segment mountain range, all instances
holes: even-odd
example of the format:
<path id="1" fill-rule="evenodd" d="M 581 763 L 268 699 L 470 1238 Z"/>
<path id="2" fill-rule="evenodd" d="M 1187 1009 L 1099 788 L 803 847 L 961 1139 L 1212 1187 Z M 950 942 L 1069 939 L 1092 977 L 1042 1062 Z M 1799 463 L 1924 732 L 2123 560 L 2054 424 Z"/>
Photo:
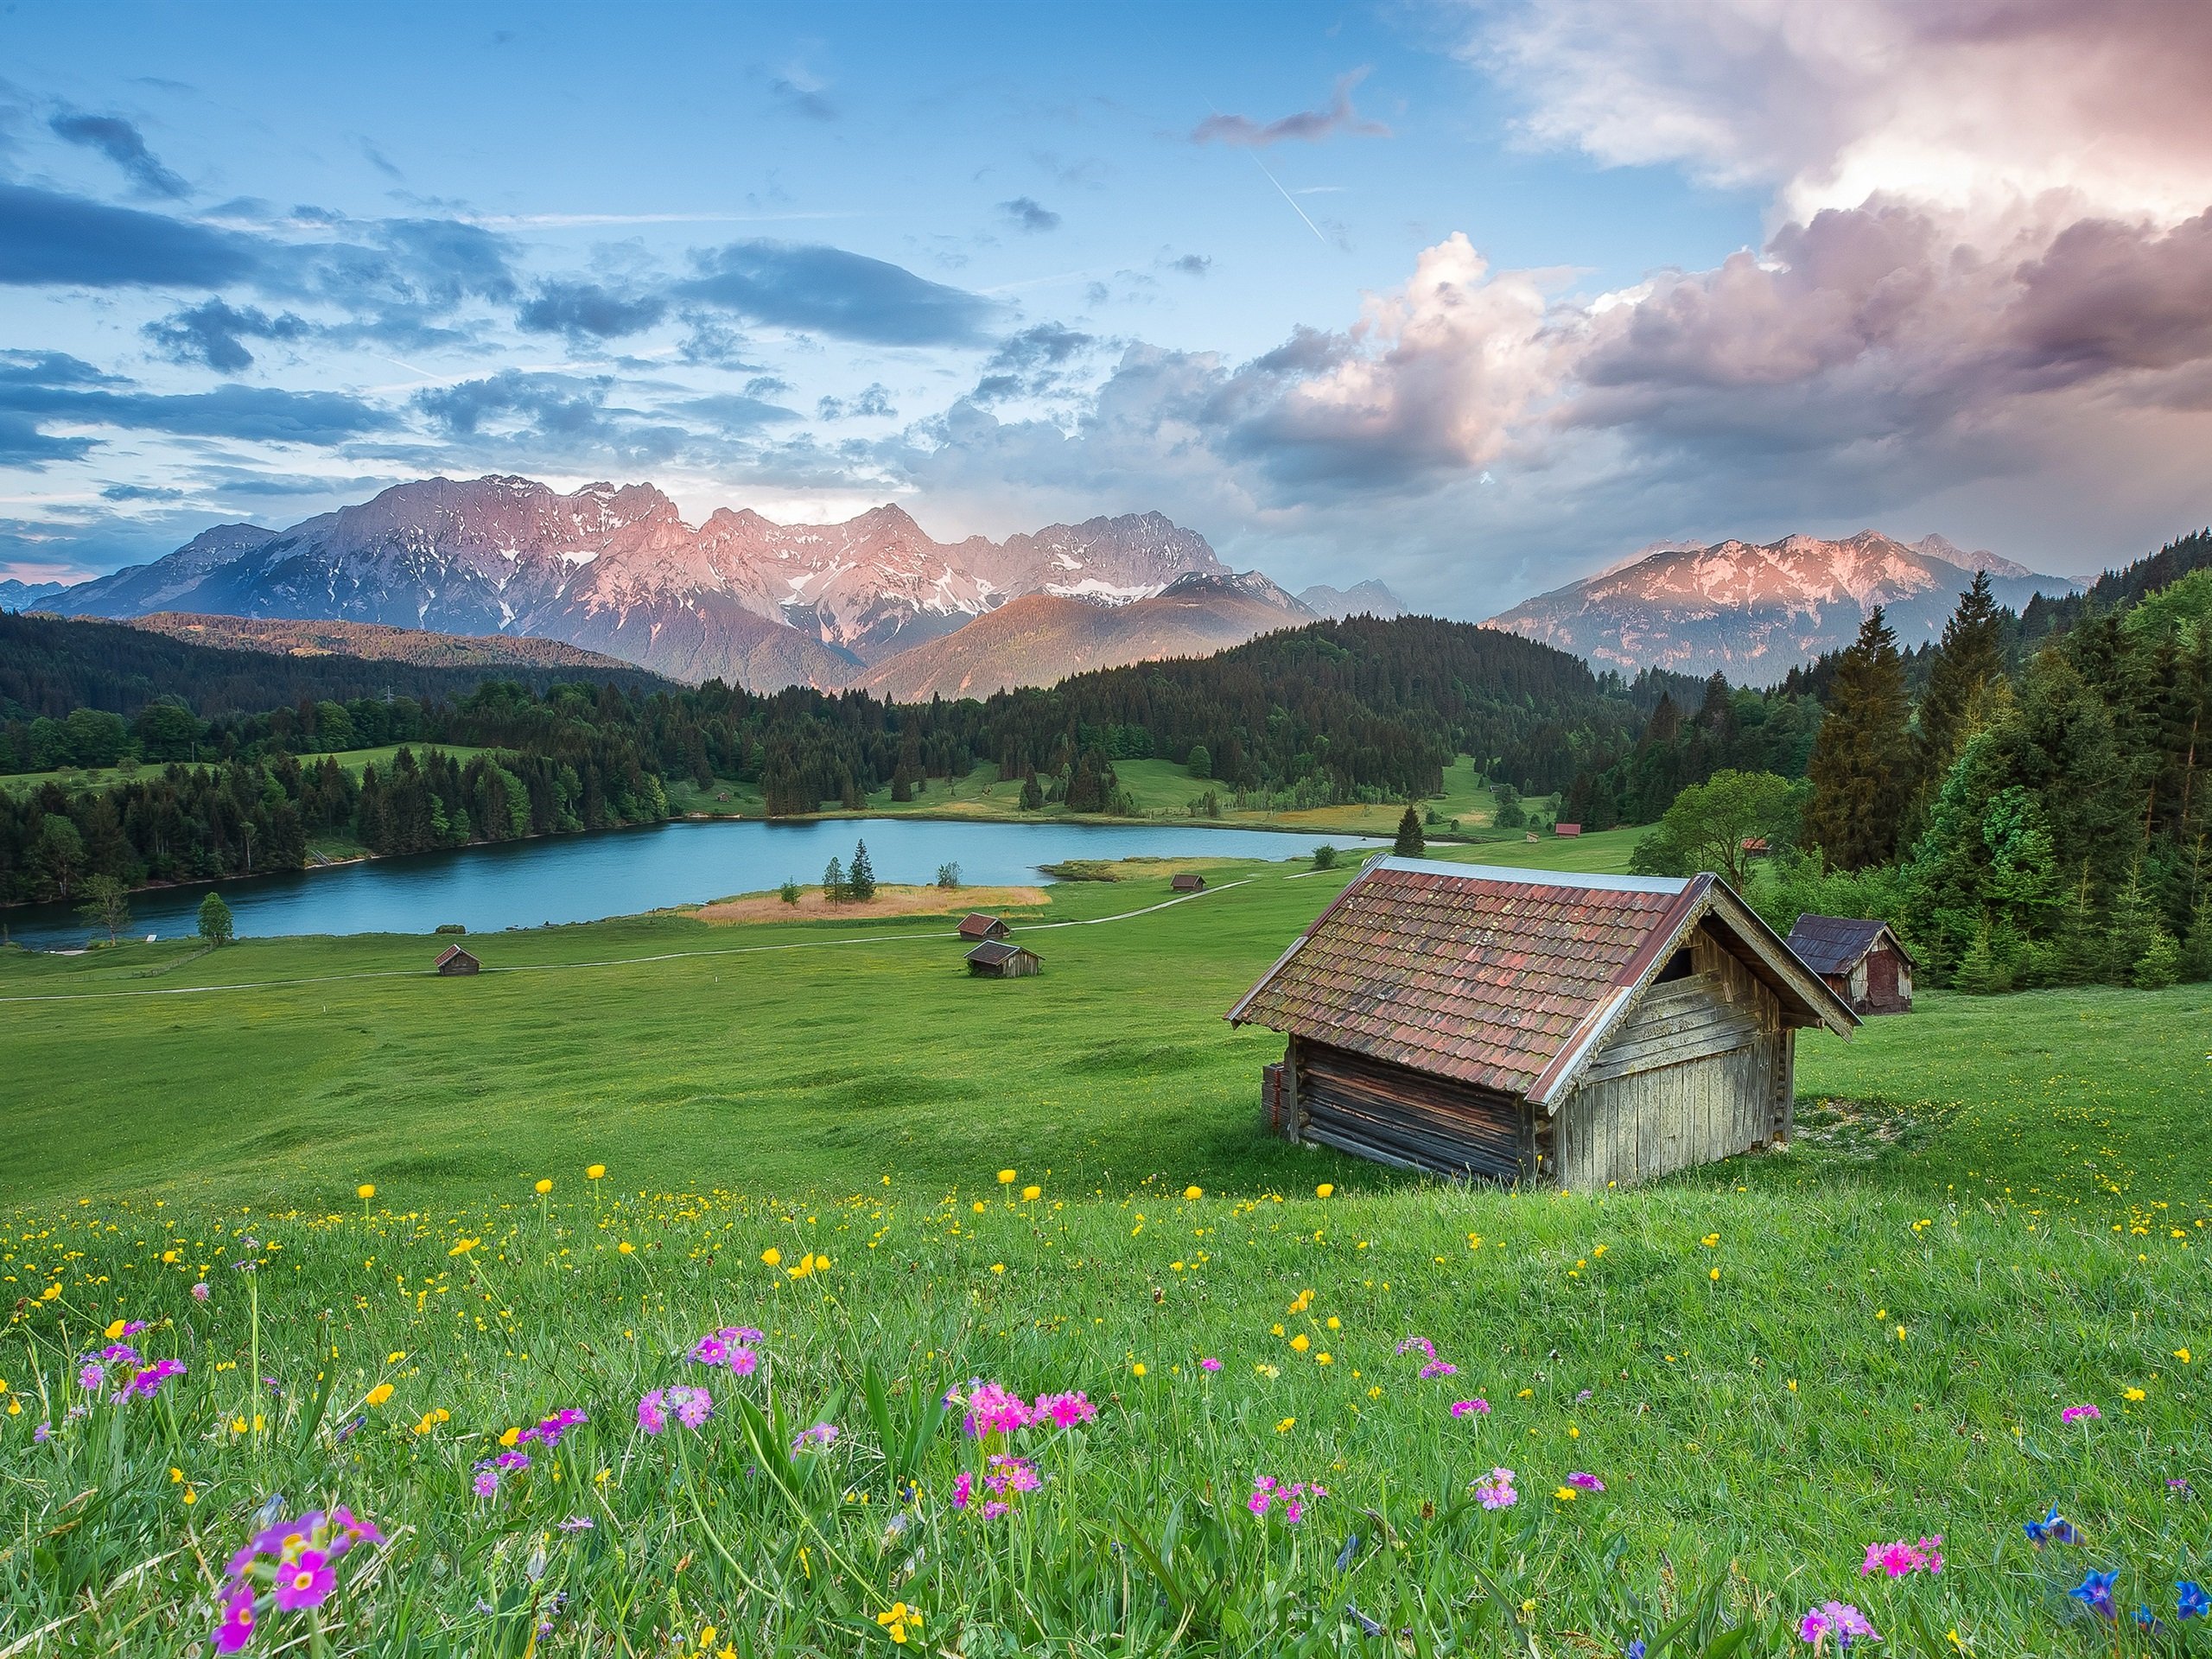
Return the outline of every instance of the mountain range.
<path id="1" fill-rule="evenodd" d="M 1868 529 L 1836 542 L 1796 534 L 1764 545 L 1731 540 L 1707 546 L 1662 543 L 1595 576 L 1532 598 L 1492 618 L 1489 625 L 1570 651 L 1597 666 L 1632 673 L 1649 665 L 1700 676 L 1719 671 L 1738 684 L 1771 683 L 1825 652 L 1850 645 L 1871 609 L 1879 605 L 1904 649 L 1936 639 L 1975 570 L 1987 571 L 1998 602 L 2018 610 L 2035 593 L 2059 595 L 2081 592 L 2079 582 L 2036 573 L 1987 551 L 1967 552 L 1935 534 L 1910 544 Z"/>
<path id="2" fill-rule="evenodd" d="M 895 505 L 833 525 L 781 525 L 750 510 L 720 509 L 696 528 L 652 485 L 593 484 L 566 496 L 527 478 L 415 481 L 278 531 L 244 524 L 213 526 L 162 559 L 70 586 L 0 582 L 0 607 L 126 620 L 168 611 L 253 619 L 332 620 L 462 635 L 511 635 L 558 640 L 691 683 L 717 677 L 755 690 L 853 685 L 1024 599 L 1038 601 L 1004 625 L 874 683 L 924 696 L 987 683 L 1050 683 L 1080 668 L 1220 649 L 1274 626 L 1297 626 L 1343 607 L 1395 613 L 1397 601 L 1372 582 L 1308 607 L 1255 572 L 1239 575 L 1221 562 L 1204 537 L 1154 512 L 1103 517 L 994 541 L 936 542 Z M 1153 603 L 1195 577 L 1165 607 Z"/>

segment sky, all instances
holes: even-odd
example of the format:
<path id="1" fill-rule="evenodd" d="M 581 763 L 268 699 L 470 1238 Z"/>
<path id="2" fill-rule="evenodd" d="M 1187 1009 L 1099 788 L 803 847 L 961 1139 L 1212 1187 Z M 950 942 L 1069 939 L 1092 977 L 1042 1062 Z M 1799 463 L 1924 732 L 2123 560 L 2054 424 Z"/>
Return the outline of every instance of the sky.
<path id="1" fill-rule="evenodd" d="M 1662 540 L 1934 531 L 2060 575 L 2094 574 L 2212 518 L 2212 10 L 2197 0 L 1384 0 L 1380 3 L 714 6 L 98 4 L 0 3 L 0 579 L 70 580 L 158 556 L 218 521 L 283 526 L 410 478 L 516 473 L 557 485 L 654 481 L 696 522 L 721 505 L 824 522 L 896 500 L 941 540 L 1157 509 L 1288 586 L 1380 578 L 1420 608 L 1478 619 Z"/>

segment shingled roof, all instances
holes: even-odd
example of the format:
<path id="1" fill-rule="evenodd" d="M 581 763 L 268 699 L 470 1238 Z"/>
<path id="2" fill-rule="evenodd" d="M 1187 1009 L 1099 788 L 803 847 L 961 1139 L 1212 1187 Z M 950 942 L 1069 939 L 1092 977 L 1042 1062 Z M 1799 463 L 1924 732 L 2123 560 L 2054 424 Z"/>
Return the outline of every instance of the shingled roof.
<path id="1" fill-rule="evenodd" d="M 1849 1009 L 1715 876 L 1670 879 L 1580 875 L 1384 857 L 1372 861 L 1228 1016 L 1543 1104 L 1559 1097 L 1636 994 L 1700 921 L 1709 919 L 1756 976 L 1777 993 L 1789 1025 L 1826 1024 L 1842 1033 L 1858 1022 Z"/>
<path id="2" fill-rule="evenodd" d="M 1824 975 L 1847 975 L 1887 932 L 1892 946 L 1910 965 L 1913 960 L 1884 921 L 1878 919 L 1847 918 L 1821 916 L 1808 912 L 1799 915 L 1788 939 L 1789 948 L 1816 972 Z"/>

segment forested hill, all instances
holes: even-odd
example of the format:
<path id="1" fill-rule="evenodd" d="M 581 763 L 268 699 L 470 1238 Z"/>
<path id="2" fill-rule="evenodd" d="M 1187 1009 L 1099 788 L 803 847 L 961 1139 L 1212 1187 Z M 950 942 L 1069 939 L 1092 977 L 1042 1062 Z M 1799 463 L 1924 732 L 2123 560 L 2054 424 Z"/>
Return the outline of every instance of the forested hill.
<path id="1" fill-rule="evenodd" d="M 333 653 L 308 654 L 212 647 L 112 622 L 0 612 L 0 721 L 62 720 L 78 708 L 130 717 L 157 698 L 175 698 L 205 718 L 268 710 L 301 703 L 391 696 L 426 702 L 459 701 L 489 677 L 511 680 L 541 693 L 552 685 L 582 677 L 611 680 L 626 690 L 645 693 L 673 686 L 654 673 L 625 665 L 589 671 L 556 664 L 441 668 Z"/>

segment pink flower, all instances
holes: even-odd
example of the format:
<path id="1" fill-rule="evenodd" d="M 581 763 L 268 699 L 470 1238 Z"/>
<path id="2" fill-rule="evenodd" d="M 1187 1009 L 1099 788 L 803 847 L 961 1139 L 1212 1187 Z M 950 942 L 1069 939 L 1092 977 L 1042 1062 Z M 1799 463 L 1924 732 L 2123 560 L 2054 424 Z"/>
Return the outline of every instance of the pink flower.
<path id="1" fill-rule="evenodd" d="M 759 1365 L 759 1356 L 756 1351 L 749 1347 L 741 1345 L 731 1349 L 727 1362 L 728 1369 L 738 1377 L 746 1377 L 753 1374 Z"/>
<path id="2" fill-rule="evenodd" d="M 481 1498 L 490 1498 L 496 1492 L 499 1482 L 498 1473 L 494 1470 L 484 1469 L 476 1474 L 472 1483 L 473 1489 L 476 1496 Z"/>
<path id="3" fill-rule="evenodd" d="M 1029 1419 L 1030 1423 L 1039 1423 L 1048 1418 L 1058 1427 L 1066 1428 L 1096 1421 L 1097 1411 L 1082 1391 L 1075 1390 L 1039 1395 L 1035 1400 Z"/>
<path id="4" fill-rule="evenodd" d="M 1903 1540 L 1885 1544 L 1878 1542 L 1867 1544 L 1860 1575 L 1869 1577 L 1878 1572 L 1897 1580 L 1922 1571 L 1934 1575 L 1942 1572 L 1941 1535 L 1920 1539 L 1917 1546 Z"/>
<path id="5" fill-rule="evenodd" d="M 645 1434 L 658 1436 L 667 1428 L 667 1418 L 664 1410 L 663 1391 L 655 1390 L 641 1397 L 638 1406 L 638 1417 L 639 1427 Z"/>
<path id="6" fill-rule="evenodd" d="M 1422 1380 L 1456 1375 L 1458 1369 L 1455 1365 L 1446 1362 L 1433 1360 L 1421 1367 L 1417 1376 Z"/>
<path id="7" fill-rule="evenodd" d="M 972 1438 L 982 1439 L 991 1433 L 1009 1434 L 1031 1421 L 1028 1408 L 1019 1395 L 1014 1395 L 996 1382 L 972 1382 L 967 1402 L 969 1408 L 963 1419 L 963 1429 Z"/>
<path id="8" fill-rule="evenodd" d="M 1853 1605 L 1830 1600 L 1808 1611 L 1800 1622 L 1800 1638 L 1813 1646 L 1817 1652 L 1827 1635 L 1834 1635 L 1839 1653 L 1847 1650 L 1856 1639 L 1878 1643 L 1882 1639 L 1864 1615 Z"/>
<path id="9" fill-rule="evenodd" d="M 1201 1369 L 1209 1372 L 1215 1372 L 1222 1370 L 1222 1361 L 1217 1357 L 1202 1357 L 1199 1363 Z"/>
<path id="10" fill-rule="evenodd" d="M 984 1503 L 981 1511 L 982 1518 L 988 1522 L 1000 1517 L 1009 1512 L 1010 1505 L 1001 1501 L 993 1500 Z"/>
<path id="11" fill-rule="evenodd" d="M 235 1653 L 245 1646 L 253 1634 L 255 1592 L 250 1582 L 234 1582 L 226 1593 L 224 1617 L 213 1637 L 214 1651 L 224 1654 Z"/>
<path id="12" fill-rule="evenodd" d="M 119 1397 L 151 1399 L 170 1377 L 185 1374 L 187 1369 L 183 1363 L 174 1358 L 165 1358 L 137 1372 L 120 1390 Z"/>
<path id="13" fill-rule="evenodd" d="M 1512 1484 L 1516 1476 L 1510 1468 L 1494 1467 L 1488 1478 L 1475 1484 L 1474 1491 L 1479 1503 L 1485 1510 L 1495 1510 L 1517 1504 L 1518 1495 Z"/>
<path id="14" fill-rule="evenodd" d="M 89 1392 L 96 1392 L 104 1387 L 106 1376 L 105 1368 L 96 1361 L 88 1359 L 83 1363 L 78 1374 L 78 1382 L 81 1389 Z"/>
<path id="15" fill-rule="evenodd" d="M 839 1430 L 834 1424 L 819 1422 L 800 1433 L 793 1440 L 791 1449 L 793 1453 L 810 1448 L 828 1449 L 839 1435 Z"/>
<path id="16" fill-rule="evenodd" d="M 211 1295 L 210 1287 L 204 1281 L 194 1283 L 190 1288 L 190 1294 L 196 1300 L 205 1303 Z M 248 1632 L 250 1635 L 250 1614 Z"/>
<path id="17" fill-rule="evenodd" d="M 1587 1492 L 1603 1492 L 1605 1489 L 1603 1481 L 1594 1475 L 1583 1471 L 1574 1471 L 1567 1475 L 1565 1483 L 1567 1486 Z"/>
<path id="18" fill-rule="evenodd" d="M 1248 1508 L 1253 1514 L 1265 1516 L 1273 1499 L 1273 1489 L 1275 1484 L 1272 1477 L 1255 1476 L 1254 1491 L 1247 1501 Z"/>
<path id="19" fill-rule="evenodd" d="M 556 1446 L 569 1429 L 589 1421 L 586 1414 L 579 1408 L 564 1408 L 519 1433 L 518 1440 L 523 1442 L 542 1441 L 548 1448 Z"/>
<path id="20" fill-rule="evenodd" d="M 1036 1490 L 1041 1482 L 1033 1465 L 1025 1459 L 998 1453 L 991 1458 L 984 1478 L 985 1486 L 996 1496 L 1003 1497 Z"/>
<path id="21" fill-rule="evenodd" d="M 1401 1357 L 1412 1350 L 1419 1350 L 1426 1358 L 1433 1360 L 1435 1352 L 1433 1344 L 1425 1338 L 1418 1336 L 1408 1336 L 1397 1344 L 1395 1353 Z"/>
<path id="22" fill-rule="evenodd" d="M 1486 1400 L 1479 1396 L 1472 1399 L 1452 1402 L 1450 1408 L 1450 1414 L 1456 1419 L 1471 1415 L 1489 1414 L 1491 1408 Z"/>
<path id="23" fill-rule="evenodd" d="M 967 1471 L 963 1471 L 956 1478 L 950 1502 L 955 1510 L 966 1510 L 971 1499 L 973 1486 L 972 1476 Z"/>
<path id="24" fill-rule="evenodd" d="M 334 1589 L 335 1575 L 324 1552 L 310 1549 L 302 1552 L 296 1560 L 280 1567 L 276 1581 L 275 1601 L 277 1607 L 286 1611 L 300 1611 L 319 1606 Z"/>
<path id="25" fill-rule="evenodd" d="M 2081 1420 L 2101 1420 L 2101 1411 L 2095 1404 L 2083 1404 L 2065 1408 L 2062 1412 L 2062 1424 L 2070 1425 Z"/>

